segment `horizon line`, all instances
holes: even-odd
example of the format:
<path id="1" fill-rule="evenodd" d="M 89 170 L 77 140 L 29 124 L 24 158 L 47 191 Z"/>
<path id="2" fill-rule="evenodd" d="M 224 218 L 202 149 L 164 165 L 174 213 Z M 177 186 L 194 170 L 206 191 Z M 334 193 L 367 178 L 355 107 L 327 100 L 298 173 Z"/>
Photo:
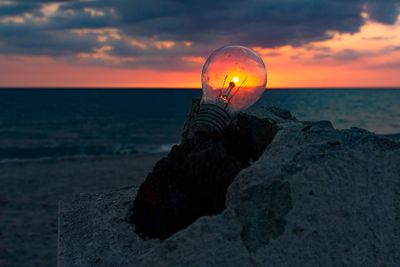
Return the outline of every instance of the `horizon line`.
<path id="1" fill-rule="evenodd" d="M 69 89 L 73 90 L 86 89 L 95 89 L 104 90 L 108 89 L 129 90 L 141 90 L 145 89 L 150 90 L 202 90 L 202 87 L 142 87 L 134 86 L 136 87 L 117 86 L 113 87 L 101 86 L 81 86 L 83 87 L 75 86 L 53 86 L 55 87 L 49 86 L 0 86 L 0 90 L 15 89 L 13 90 L 24 89 L 38 90 L 59 89 Z M 303 90 L 307 89 L 311 90 L 320 89 L 333 89 L 337 90 L 356 89 L 371 89 L 384 90 L 388 89 L 391 90 L 396 89 L 400 89 L 400 86 L 380 86 L 367 87 L 357 86 L 341 87 L 343 86 L 337 87 L 318 87 L 312 86 L 314 87 L 266 87 L 265 90 Z"/>

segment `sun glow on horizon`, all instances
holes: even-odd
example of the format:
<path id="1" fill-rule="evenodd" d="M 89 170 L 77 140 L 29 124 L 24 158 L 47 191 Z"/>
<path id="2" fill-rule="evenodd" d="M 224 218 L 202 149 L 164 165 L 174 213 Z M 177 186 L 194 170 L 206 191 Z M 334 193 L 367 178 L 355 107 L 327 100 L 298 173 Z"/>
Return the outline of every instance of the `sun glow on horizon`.
<path id="1" fill-rule="evenodd" d="M 400 45 L 400 20 L 394 25 L 384 25 L 369 20 L 358 33 L 350 34 L 332 33 L 332 38 L 328 40 L 309 43 L 299 46 L 283 46 L 275 48 L 252 47 L 263 59 L 267 67 L 269 80 L 268 88 L 288 88 L 359 87 L 400 87 Z M 120 87 L 173 88 L 201 88 L 201 69 L 205 61 L 205 56 L 187 56 L 184 61 L 189 64 L 187 69 L 181 67 L 173 68 L 174 64 L 179 65 L 180 56 L 175 63 L 171 57 L 171 67 L 167 69 L 153 69 L 147 66 L 140 67 L 116 66 L 116 60 L 106 53 L 114 51 L 109 47 L 103 47 L 96 50 L 96 57 L 89 57 L 87 64 L 81 61 L 75 62 L 70 58 L 55 58 L 48 56 L 20 55 L 0 55 L 0 87 Z M 232 80 L 236 85 L 246 79 L 238 69 L 231 69 Z M 107 65 L 102 62 L 96 65 L 96 60 L 109 61 L 114 64 Z M 245 83 L 253 83 L 249 77 Z M 193 42 L 190 47 L 196 47 L 197 43 Z"/>

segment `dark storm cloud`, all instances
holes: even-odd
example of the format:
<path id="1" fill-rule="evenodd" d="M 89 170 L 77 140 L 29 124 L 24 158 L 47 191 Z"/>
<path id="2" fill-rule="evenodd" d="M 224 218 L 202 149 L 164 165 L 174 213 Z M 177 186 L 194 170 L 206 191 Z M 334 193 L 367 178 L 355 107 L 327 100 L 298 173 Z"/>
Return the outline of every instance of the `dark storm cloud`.
<path id="1" fill-rule="evenodd" d="M 222 1 L 174 1 L 152 0 L 144 1 L 139 6 L 136 1 L 120 0 L 114 4 L 120 15 L 126 32 L 148 36 L 156 34 L 164 38 L 171 38 L 175 40 L 191 40 L 199 42 L 214 41 L 239 41 L 246 44 L 265 46 L 276 46 L 288 44 L 296 45 L 311 41 L 329 38 L 326 31 L 350 32 L 357 32 L 364 21 L 361 15 L 364 6 L 373 19 L 383 23 L 394 23 L 397 16 L 400 1 L 396 0 L 371 0 L 367 1 L 355 0 L 351 1 L 339 0 L 256 0 L 244 1 L 240 0 Z"/>
<path id="2" fill-rule="evenodd" d="M 20 14 L 24 12 L 29 12 L 35 10 L 37 7 L 38 9 L 39 4 L 35 3 L 21 3 L 19 4 L 13 4 L 2 6 L 0 6 L 0 16 L 9 16 L 16 15 Z"/>
<path id="3" fill-rule="evenodd" d="M 85 52 L 90 52 L 92 48 L 98 45 L 97 39 L 93 37 L 89 38 L 85 38 L 84 42 L 82 42 L 82 38 L 74 34 L 55 31 L 30 31 L 15 29 L 9 29 L 6 42 L 14 45 L 0 45 L 0 52 L 7 54 L 39 55 L 47 55 L 57 57 L 75 54 Z"/>
<path id="4" fill-rule="evenodd" d="M 386 24 L 393 24 L 396 22 L 399 12 L 399 1 L 395 0 L 382 0 L 380 1 L 368 1 L 368 3 L 366 7 L 371 19 Z"/>
<path id="5" fill-rule="evenodd" d="M 124 23 L 124 30 L 129 33 L 150 36 L 156 34 L 165 39 L 184 40 L 192 40 L 196 42 L 222 41 L 220 42 L 239 41 L 247 45 L 276 46 L 290 44 L 298 45 L 310 41 L 328 38 L 327 31 L 332 30 L 343 32 L 356 32 L 363 23 L 361 15 L 362 7 L 361 3 L 351 3 L 340 1 L 321 0 L 315 1 L 302 0 L 298 1 L 260 1 L 256 0 L 250 1 L 232 0 L 219 3 L 215 1 L 193 1 L 189 4 L 185 1 L 176 1 L 172 4 L 158 0 L 149 0 L 139 8 L 134 8 L 136 4 L 129 1 L 118 1 L 117 9 L 121 15 L 121 19 Z"/>
<path id="6" fill-rule="evenodd" d="M 0 54 L 38 54 L 54 56 L 68 56 L 81 53 L 90 53 L 94 49 L 106 45 L 113 47 L 108 53 L 114 56 L 136 58 L 134 65 L 165 68 L 170 67 L 171 57 L 175 58 L 174 63 L 181 56 L 205 56 L 213 49 L 225 44 L 236 43 L 252 46 L 271 47 L 286 45 L 298 46 L 317 40 L 323 40 L 331 38 L 330 32 L 356 33 L 365 22 L 361 12 L 368 12 L 370 19 L 386 24 L 395 24 L 399 11 L 400 0 L 254 0 L 247 1 L 239 0 L 222 1 L 210 0 L 151 0 L 141 1 L 123 0 L 67 1 L 22 0 L 18 1 L 0 1 Z M 93 34 L 78 35 L 70 31 L 76 29 L 101 29 L 103 28 L 116 28 L 124 38 L 108 38 L 101 44 Z M 147 44 L 146 48 L 133 45 L 128 40 L 141 40 L 145 42 L 170 41 L 175 42 L 174 46 L 166 48 Z M 60 4 L 58 10 L 49 16 L 44 13 L 43 6 L 55 3 Z M 354 57 L 354 53 L 347 52 L 340 56 L 344 58 Z M 185 46 L 182 42 L 191 42 L 194 44 Z M 188 66 L 180 62 L 181 66 Z"/>

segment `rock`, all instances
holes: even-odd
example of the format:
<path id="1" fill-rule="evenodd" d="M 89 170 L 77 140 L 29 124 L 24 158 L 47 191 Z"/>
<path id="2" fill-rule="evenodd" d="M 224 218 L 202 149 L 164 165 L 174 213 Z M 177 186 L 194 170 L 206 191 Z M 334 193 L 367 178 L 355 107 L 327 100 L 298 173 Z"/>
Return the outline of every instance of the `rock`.
<path id="1" fill-rule="evenodd" d="M 137 226 L 138 233 L 150 238 L 159 238 L 163 240 L 178 231 L 185 228 L 201 216 L 218 214 L 225 209 L 225 197 L 227 189 L 240 170 L 249 166 L 251 161 L 257 160 L 271 141 L 276 132 L 275 124 L 250 115 L 241 114 L 225 131 L 222 137 L 218 139 L 212 139 L 194 135 L 188 131 L 188 137 L 183 139 L 182 144 L 174 146 L 168 156 L 159 161 L 140 187 L 139 191 L 134 200 L 129 220 Z M 187 124 L 191 123 L 199 106 L 195 102 L 194 107 Z"/>
<path id="2" fill-rule="evenodd" d="M 135 256 L 135 251 L 139 251 L 146 250 L 154 241 L 143 242 L 140 237 L 134 234 L 134 227 L 127 222 L 126 215 L 131 202 L 132 194 L 136 194 L 138 187 L 127 187 L 114 192 L 101 195 L 95 194 L 81 194 L 76 197 L 73 202 L 67 205 L 62 202 L 59 205 L 58 267 L 77 266 L 132 266 L 132 260 Z M 138 249 L 141 243 L 143 248 Z M 121 255 L 129 255 L 128 257 Z"/>
<path id="3" fill-rule="evenodd" d="M 279 130 L 260 158 L 239 172 L 227 191 L 224 211 L 216 215 L 200 217 L 186 228 L 177 232 L 162 242 L 156 239 L 143 240 L 134 234 L 134 226 L 128 224 L 125 217 L 130 207 L 129 198 L 124 190 L 101 196 L 75 200 L 71 207 L 60 211 L 60 266 L 242 266 L 400 266 L 400 142 L 392 138 L 381 137 L 361 129 L 336 130 L 327 123 L 301 122 L 283 112 L 268 108 L 245 112 L 263 120 L 275 122 Z"/>
<path id="4" fill-rule="evenodd" d="M 184 125 L 182 130 L 181 139 L 181 143 L 182 143 L 186 140 L 191 138 L 194 137 L 193 126 L 194 120 L 196 117 L 199 111 L 200 107 L 200 99 L 198 98 L 194 98 L 196 99 L 192 99 L 192 108 Z"/>

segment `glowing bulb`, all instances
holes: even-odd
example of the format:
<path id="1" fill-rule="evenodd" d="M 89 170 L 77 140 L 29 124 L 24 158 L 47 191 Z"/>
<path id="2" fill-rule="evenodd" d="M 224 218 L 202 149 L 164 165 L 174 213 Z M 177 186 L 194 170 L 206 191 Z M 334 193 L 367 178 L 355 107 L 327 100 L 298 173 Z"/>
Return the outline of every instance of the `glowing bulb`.
<path id="1" fill-rule="evenodd" d="M 259 100 L 265 90 L 267 79 L 266 69 L 263 61 L 252 49 L 242 46 L 235 45 L 222 47 L 211 54 L 203 67 L 202 78 L 203 95 L 199 112 L 194 124 L 196 133 L 204 133 L 211 136 L 219 136 L 235 115 L 240 111 L 249 107 Z"/>

